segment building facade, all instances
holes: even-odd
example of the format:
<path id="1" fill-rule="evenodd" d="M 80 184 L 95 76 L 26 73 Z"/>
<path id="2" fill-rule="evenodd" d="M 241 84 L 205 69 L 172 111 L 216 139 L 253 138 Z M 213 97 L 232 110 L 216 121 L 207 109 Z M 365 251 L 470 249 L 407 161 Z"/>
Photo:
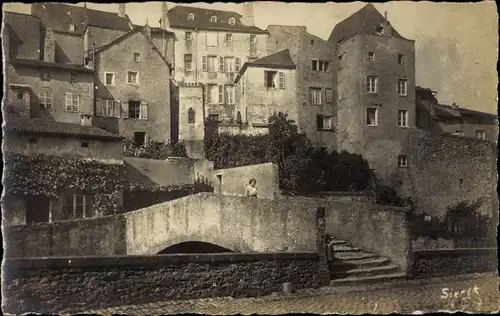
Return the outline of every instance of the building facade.
<path id="1" fill-rule="evenodd" d="M 411 130 L 415 129 L 415 52 L 414 41 L 404 38 L 392 27 L 387 18 L 381 15 L 371 3 L 335 26 L 328 41 L 336 46 L 337 58 L 337 136 L 338 150 L 361 154 L 365 158 L 380 177 L 388 181 L 401 183 L 407 177 L 406 170 L 408 163 L 409 137 Z"/>
<path id="2" fill-rule="evenodd" d="M 175 40 L 174 47 L 174 77 L 176 81 L 188 84 L 204 84 L 204 100 L 203 104 L 205 116 L 216 120 L 229 119 L 235 117 L 235 90 L 234 81 L 236 74 L 245 62 L 253 60 L 266 55 L 266 42 L 267 32 L 258 28 L 253 25 L 253 5 L 249 3 L 244 4 L 244 16 L 235 12 L 203 9 L 178 5 L 169 10 L 165 2 L 162 8 L 162 26 L 174 33 Z"/>

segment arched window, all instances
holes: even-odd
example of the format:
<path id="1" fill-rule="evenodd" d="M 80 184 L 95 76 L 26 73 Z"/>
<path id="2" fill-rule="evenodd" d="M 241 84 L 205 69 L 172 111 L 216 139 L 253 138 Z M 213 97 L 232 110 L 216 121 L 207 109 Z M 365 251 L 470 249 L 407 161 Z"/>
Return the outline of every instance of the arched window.
<path id="1" fill-rule="evenodd" d="M 235 25 L 235 18 L 230 18 L 229 21 L 230 26 L 231 25 Z"/>
<path id="2" fill-rule="evenodd" d="M 212 16 L 210 19 L 211 24 L 212 23 L 216 23 L 217 21 L 217 17 L 216 16 Z"/>
<path id="3" fill-rule="evenodd" d="M 195 123 L 195 111 L 191 108 L 189 108 L 188 113 L 188 123 Z"/>
<path id="4" fill-rule="evenodd" d="M 187 20 L 194 20 L 194 15 L 195 14 L 191 13 L 189 15 L 188 13 Z"/>
<path id="5" fill-rule="evenodd" d="M 237 122 L 237 123 L 241 124 L 242 123 L 242 119 L 240 111 L 238 111 L 237 114 L 237 120 L 236 118 Z"/>

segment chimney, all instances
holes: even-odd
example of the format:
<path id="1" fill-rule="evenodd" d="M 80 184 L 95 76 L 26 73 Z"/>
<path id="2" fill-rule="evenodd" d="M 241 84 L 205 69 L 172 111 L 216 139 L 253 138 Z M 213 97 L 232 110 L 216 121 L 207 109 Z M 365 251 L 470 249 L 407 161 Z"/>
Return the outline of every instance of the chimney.
<path id="1" fill-rule="evenodd" d="M 384 15 L 385 20 L 387 20 L 387 10 L 386 12 L 385 10 Z"/>
<path id="2" fill-rule="evenodd" d="M 387 19 L 387 11 L 385 11 L 384 14 L 384 20 L 381 24 L 382 28 L 382 35 L 388 36 L 392 36 L 392 27 L 390 23 Z"/>
<path id="3" fill-rule="evenodd" d="M 168 5 L 166 2 L 162 2 L 162 14 L 160 22 L 160 27 L 163 29 L 169 29 L 170 26 L 168 18 Z"/>
<path id="4" fill-rule="evenodd" d="M 81 126 L 92 126 L 93 124 L 92 115 L 84 114 L 82 114 L 81 117 Z"/>
<path id="5" fill-rule="evenodd" d="M 152 34 L 151 36 L 151 27 L 148 22 L 148 19 L 146 19 L 146 23 L 144 29 L 148 37 L 151 38 Z"/>
<path id="6" fill-rule="evenodd" d="M 253 2 L 244 2 L 243 5 L 243 24 L 247 26 L 254 26 L 254 21 Z"/>
<path id="7" fill-rule="evenodd" d="M 55 63 L 55 38 L 54 33 L 52 28 L 48 27 L 45 28 L 44 47 L 44 53 L 43 60 L 44 62 Z"/>
<path id="8" fill-rule="evenodd" d="M 126 15 L 126 5 L 124 3 L 120 3 L 119 6 L 119 10 L 118 15 L 121 17 L 125 17 Z"/>

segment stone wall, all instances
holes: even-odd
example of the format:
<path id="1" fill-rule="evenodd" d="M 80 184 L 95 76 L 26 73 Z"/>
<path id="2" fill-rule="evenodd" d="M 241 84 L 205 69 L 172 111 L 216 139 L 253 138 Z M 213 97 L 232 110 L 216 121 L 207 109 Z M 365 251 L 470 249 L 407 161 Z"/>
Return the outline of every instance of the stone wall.
<path id="1" fill-rule="evenodd" d="M 81 312 L 94 308 L 102 308 L 126 304 L 141 304 L 174 299 L 190 299 L 220 296 L 244 297 L 266 295 L 282 290 L 283 282 L 292 282 L 298 289 L 318 287 L 326 285 L 328 281 L 321 272 L 322 262 L 316 253 L 256 253 L 254 254 L 230 254 L 164 255 L 133 257 L 86 257 L 38 259 L 14 259 L 6 262 L 3 284 L 6 296 L 3 301 L 4 312 L 20 314 L 30 312 L 44 313 Z"/>
<path id="2" fill-rule="evenodd" d="M 460 201 L 475 201 L 481 198 L 483 202 L 480 211 L 494 217 L 498 215 L 498 196 L 496 190 L 497 177 L 495 144 L 475 139 L 446 135 L 434 135 L 422 132 L 414 132 L 411 136 L 411 149 L 409 157 L 409 174 L 411 181 L 410 191 L 405 194 L 414 196 L 415 204 L 417 211 L 425 211 L 428 215 L 439 216 L 444 215 L 447 207 Z"/>
<path id="3" fill-rule="evenodd" d="M 438 249 L 413 251 L 414 263 L 412 269 L 413 276 L 417 278 L 424 278 L 444 276 L 455 275 L 459 275 L 471 273 L 492 272 L 498 271 L 497 247 L 493 248 L 457 249 Z"/>
<path id="4" fill-rule="evenodd" d="M 124 157 L 127 173 L 127 181 L 142 183 L 146 185 L 152 185 L 156 184 L 165 185 L 172 185 L 193 184 L 195 179 L 194 168 L 194 160 L 185 158 L 170 158 L 166 160 L 149 159 L 132 157 Z"/>
<path id="5" fill-rule="evenodd" d="M 246 196 L 246 188 L 249 184 L 250 179 L 255 179 L 257 182 L 256 187 L 258 191 L 258 198 L 275 199 L 280 197 L 281 195 L 279 187 L 279 173 L 278 166 L 271 163 L 267 163 L 263 164 L 251 165 L 240 167 L 214 170 L 214 192 L 226 195 Z"/>

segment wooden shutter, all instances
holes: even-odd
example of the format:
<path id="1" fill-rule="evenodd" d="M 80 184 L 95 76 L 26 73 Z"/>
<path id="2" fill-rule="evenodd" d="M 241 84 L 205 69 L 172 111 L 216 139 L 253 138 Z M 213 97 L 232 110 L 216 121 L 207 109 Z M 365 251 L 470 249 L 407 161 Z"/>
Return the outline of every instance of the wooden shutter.
<path id="1" fill-rule="evenodd" d="M 102 114 L 104 113 L 103 108 L 102 99 L 100 98 L 96 98 L 95 105 L 95 112 L 96 116 L 106 116 Z"/>
<path id="2" fill-rule="evenodd" d="M 203 71 L 207 71 L 207 56 L 202 56 L 202 69 Z"/>
<path id="3" fill-rule="evenodd" d="M 207 89 L 208 91 L 208 85 L 204 84 L 206 85 L 203 85 L 203 103 L 206 104 L 207 104 L 208 100 L 207 98 L 208 96 Z"/>
<path id="4" fill-rule="evenodd" d="M 224 66 L 224 57 L 220 56 L 218 58 L 218 62 L 219 72 L 224 72 L 225 67 Z"/>
<path id="5" fill-rule="evenodd" d="M 128 118 L 129 116 L 129 102 L 127 101 L 123 101 L 121 105 L 121 117 L 124 118 Z"/>
<path id="6" fill-rule="evenodd" d="M 148 119 L 148 103 L 146 102 L 141 102 L 140 117 L 141 119 L 146 120 Z"/>
<path id="7" fill-rule="evenodd" d="M 267 71 L 262 72 L 264 73 L 264 85 L 267 89 Z"/>
<path id="8" fill-rule="evenodd" d="M 224 102 L 224 87 L 223 85 L 219 85 L 218 88 L 218 94 L 219 92 L 218 98 L 219 104 L 223 104 Z"/>
<path id="9" fill-rule="evenodd" d="M 118 118 L 122 117 L 121 110 L 121 102 L 117 100 L 114 100 L 113 103 L 113 116 L 117 118 Z M 128 108 L 127 110 L 127 115 L 128 113 Z"/>
<path id="10" fill-rule="evenodd" d="M 280 72 L 278 73 L 279 81 L 279 88 L 281 89 L 285 89 L 285 76 L 284 72 Z"/>
<path id="11" fill-rule="evenodd" d="M 236 57 L 235 60 L 235 71 L 238 72 L 240 71 L 241 67 L 241 59 L 238 57 Z"/>
<path id="12" fill-rule="evenodd" d="M 309 88 L 309 98 L 310 104 L 313 104 L 313 89 L 311 88 Z"/>

